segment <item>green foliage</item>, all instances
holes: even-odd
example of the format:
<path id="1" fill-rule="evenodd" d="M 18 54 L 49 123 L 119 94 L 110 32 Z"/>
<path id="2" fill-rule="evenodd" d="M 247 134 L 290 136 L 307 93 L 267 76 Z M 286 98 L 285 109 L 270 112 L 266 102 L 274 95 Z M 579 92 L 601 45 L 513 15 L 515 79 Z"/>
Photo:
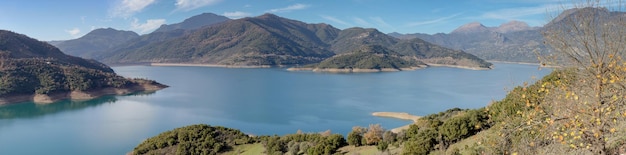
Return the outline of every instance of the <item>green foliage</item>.
<path id="1" fill-rule="evenodd" d="M 387 151 L 389 144 L 390 143 L 386 142 L 382 141 L 384 142 L 379 142 L 377 145 L 377 149 L 382 152 L 383 152 Z"/>
<path id="2" fill-rule="evenodd" d="M 349 145 L 353 145 L 359 147 L 357 146 L 361 146 L 363 137 L 362 133 L 354 130 L 348 133 L 347 142 Z"/>
<path id="3" fill-rule="evenodd" d="M 286 135 L 281 137 L 277 136 L 264 136 L 260 137 L 261 143 L 265 146 L 267 154 L 282 154 L 288 151 L 292 153 L 305 152 L 312 155 L 325 154 L 334 154 L 341 147 L 347 145 L 346 141 L 342 135 L 334 134 L 327 136 L 317 133 L 312 134 L 294 134 Z"/>
<path id="4" fill-rule="evenodd" d="M 483 109 L 478 109 L 476 110 L 468 110 L 463 114 L 449 119 L 444 122 L 439 128 L 440 133 L 444 136 L 447 141 L 451 142 L 455 142 L 473 135 L 486 128 L 488 128 L 488 118 L 486 114 Z"/>
<path id="5" fill-rule="evenodd" d="M 115 74 L 111 68 L 101 63 L 94 61 L 66 55 L 52 45 L 30 38 L 24 35 L 18 34 L 8 31 L 0 30 L 0 92 L 0 96 L 17 95 L 47 94 L 80 90 L 80 91 L 110 87 L 120 88 L 136 84 L 131 80 L 129 80 Z"/>
<path id="6" fill-rule="evenodd" d="M 437 144 L 437 140 L 438 134 L 436 130 L 436 129 L 428 127 L 424 128 L 420 128 L 416 125 L 411 125 L 407 132 L 407 135 L 410 139 L 406 141 L 403 149 L 402 154 L 413 155 L 413 154 L 422 155 L 427 154 L 434 149 Z"/>
<path id="7" fill-rule="evenodd" d="M 389 68 L 398 69 L 403 68 L 416 67 L 424 64 L 413 59 L 404 58 L 399 54 L 392 51 L 382 46 L 378 45 L 370 45 L 368 46 L 364 46 L 353 52 L 346 54 L 338 55 L 327 59 L 319 63 L 316 67 L 325 69 L 326 68 L 349 69 L 349 68 L 360 69 L 376 69 Z"/>
<path id="8" fill-rule="evenodd" d="M 437 149 L 445 150 L 451 144 L 476 134 L 479 132 L 490 128 L 489 119 L 487 114 L 484 108 L 472 110 L 465 110 L 457 108 L 453 108 L 439 113 L 429 115 L 420 119 L 418 125 L 411 125 L 409 129 L 405 132 L 405 138 L 403 154 L 427 154 Z"/>
<path id="9" fill-rule="evenodd" d="M 12 66 L 0 72 L 0 96 L 6 95 L 25 94 L 47 94 L 59 92 L 75 91 L 76 90 L 82 91 L 110 87 L 120 88 L 132 85 L 132 81 L 107 71 L 92 69 L 80 66 L 52 60 L 40 59 L 14 59 L 10 61 Z"/>
<path id="10" fill-rule="evenodd" d="M 441 127 L 440 125 L 440 130 L 443 136 L 449 141 L 455 141 L 468 137 L 470 134 L 471 127 L 470 126 L 469 120 L 460 117 L 456 117 L 446 121 Z"/>
<path id="11" fill-rule="evenodd" d="M 170 147 L 175 147 L 176 154 L 215 154 L 226 151 L 236 145 L 247 144 L 253 142 L 253 139 L 238 130 L 217 126 L 215 127 L 207 125 L 193 125 L 179 128 L 162 133 L 146 140 L 133 149 L 135 154 L 149 154 L 153 151 Z"/>

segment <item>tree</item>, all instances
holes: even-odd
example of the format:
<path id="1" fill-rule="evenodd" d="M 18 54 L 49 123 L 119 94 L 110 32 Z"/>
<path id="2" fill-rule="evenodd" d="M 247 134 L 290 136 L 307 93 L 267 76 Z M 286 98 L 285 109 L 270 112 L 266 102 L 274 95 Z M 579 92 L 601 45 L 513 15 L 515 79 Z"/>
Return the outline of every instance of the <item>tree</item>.
<path id="1" fill-rule="evenodd" d="M 421 129 L 415 125 L 411 125 L 407 133 L 407 136 L 409 136 L 409 140 L 406 141 L 403 148 L 402 154 L 412 155 L 415 154 L 428 154 L 429 152 L 434 150 L 435 145 L 437 145 L 437 143 L 436 138 L 438 134 L 436 130 L 432 128 L 427 128 Z"/>
<path id="2" fill-rule="evenodd" d="M 382 152 L 386 152 L 388 149 L 389 143 L 385 142 L 386 141 L 382 141 L 377 144 L 377 149 Z"/>
<path id="3" fill-rule="evenodd" d="M 543 33 L 546 44 L 552 47 L 554 54 L 550 59 L 542 59 L 543 64 L 563 66 L 570 68 L 574 74 L 565 74 L 561 85 L 542 85 L 547 88 L 542 90 L 550 95 L 539 105 L 532 105 L 537 107 L 532 116 L 527 114 L 528 124 L 534 122 L 549 128 L 551 138 L 556 142 L 568 145 L 571 149 L 581 149 L 589 151 L 593 154 L 606 154 L 609 150 L 607 143 L 609 137 L 618 130 L 617 124 L 623 121 L 626 116 L 626 80 L 626 65 L 622 58 L 626 53 L 626 29 L 622 26 L 626 23 L 623 11 L 625 4 L 620 0 L 589 0 L 575 5 L 573 10 L 566 10 L 574 13 L 564 13 L 545 26 Z"/>
<path id="4" fill-rule="evenodd" d="M 366 141 L 367 145 L 374 145 L 378 144 L 378 142 L 382 141 L 383 137 L 383 134 L 385 130 L 379 125 L 381 124 L 370 124 L 369 127 L 368 131 L 363 135 L 364 140 Z"/>
<path id="5" fill-rule="evenodd" d="M 363 141 L 363 134 L 365 133 L 367 129 L 363 128 L 364 127 L 355 126 L 350 133 L 348 133 L 347 141 L 349 145 L 353 145 L 357 147 L 362 145 L 363 144 L 362 139 Z"/>

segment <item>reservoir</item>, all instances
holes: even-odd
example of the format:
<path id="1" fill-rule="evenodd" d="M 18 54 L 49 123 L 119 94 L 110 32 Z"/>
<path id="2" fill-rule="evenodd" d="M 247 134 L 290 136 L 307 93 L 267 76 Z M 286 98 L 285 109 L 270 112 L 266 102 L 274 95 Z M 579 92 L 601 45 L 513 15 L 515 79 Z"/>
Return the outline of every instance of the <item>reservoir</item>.
<path id="1" fill-rule="evenodd" d="M 547 74 L 552 70 L 531 65 L 496 63 L 494 70 L 471 70 L 442 67 L 433 67 L 414 71 L 342 74 L 307 72 L 290 72 L 283 68 L 237 69 L 230 68 L 127 66 L 112 68 L 119 74 L 126 77 L 145 78 L 155 80 L 171 87 L 155 92 L 140 93 L 124 96 L 109 96 L 87 101 L 62 101 L 57 103 L 42 105 L 31 103 L 12 104 L 0 107 L 0 154 L 88 154 L 99 155 L 124 154 L 146 139 L 168 130 L 192 124 L 203 124 L 216 125 L 239 129 L 248 134 L 261 135 L 281 135 L 294 133 L 298 130 L 305 132 L 319 132 L 330 130 L 334 133 L 347 134 L 353 126 L 365 126 L 378 123 L 388 130 L 411 122 L 397 119 L 373 117 L 370 113 L 380 111 L 407 112 L 413 115 L 423 116 L 456 107 L 463 108 L 478 108 L 486 106 L 492 101 L 502 99 L 508 91 L 526 81 L 531 82 Z"/>

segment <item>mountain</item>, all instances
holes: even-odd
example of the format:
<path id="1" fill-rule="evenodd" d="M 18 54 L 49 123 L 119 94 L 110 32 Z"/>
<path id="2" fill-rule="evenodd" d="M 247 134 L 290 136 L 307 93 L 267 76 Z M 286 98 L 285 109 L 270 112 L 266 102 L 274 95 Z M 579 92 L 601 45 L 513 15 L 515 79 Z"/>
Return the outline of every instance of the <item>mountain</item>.
<path id="1" fill-rule="evenodd" d="M 411 34 L 403 34 L 395 33 L 389 34 L 397 38 L 407 39 L 419 38 L 429 42 L 453 49 L 462 50 L 477 56 L 482 59 L 488 60 L 514 62 L 525 62 L 534 63 L 538 62 L 537 57 L 537 53 L 544 54 L 549 51 L 543 43 L 543 38 L 540 28 L 528 26 L 525 22 L 512 21 L 503 24 L 498 27 L 488 27 L 476 22 L 471 23 L 461 26 L 448 34 L 440 33 L 431 35 L 419 33 Z"/>
<path id="2" fill-rule="evenodd" d="M 353 28 L 341 30 L 326 24 L 309 24 L 294 20 L 284 18 L 271 14 L 232 20 L 195 30 L 178 33 L 181 37 L 165 37 L 157 42 L 152 39 L 145 39 L 148 41 L 136 41 L 147 36 L 143 36 L 120 47 L 111 56 L 105 57 L 103 61 L 109 63 L 181 63 L 244 66 L 265 66 L 296 65 L 317 63 L 336 54 L 348 53 L 365 45 L 379 45 L 389 49 L 397 48 L 401 49 L 400 53 L 418 59 L 426 59 L 435 58 L 429 56 L 448 56 L 455 53 L 465 53 L 460 51 L 456 51 L 445 48 L 416 39 L 406 41 L 395 38 L 380 32 L 375 29 Z M 474 68 L 486 68 L 492 65 L 480 59 L 468 58 L 476 63 L 456 63 L 456 58 L 449 57 L 452 61 L 428 61 L 438 63 L 443 62 L 447 65 L 469 65 Z M 150 36 L 161 33 L 165 34 L 171 32 L 153 32 Z M 409 47 L 411 44 L 417 47 Z M 401 42 L 404 47 L 400 47 Z"/>
<path id="3" fill-rule="evenodd" d="M 491 64 L 473 55 L 460 51 L 442 47 L 416 38 L 412 39 L 402 40 L 383 33 L 375 29 L 354 28 L 350 28 L 341 31 L 336 39 L 332 43 L 332 50 L 338 54 L 346 53 L 346 51 L 353 51 L 365 45 L 380 45 L 390 49 L 402 55 L 411 57 L 416 60 L 424 62 L 431 65 L 442 65 L 462 67 L 473 68 L 490 68 Z"/>
<path id="4" fill-rule="evenodd" d="M 30 101 L 41 102 L 46 103 L 68 98 L 75 99 L 88 99 L 109 94 L 125 94 L 138 91 L 149 90 L 157 90 L 166 87 L 153 81 L 137 79 L 127 79 L 115 74 L 111 68 L 101 63 L 91 60 L 87 60 L 77 57 L 66 55 L 57 48 L 47 43 L 36 40 L 23 35 L 8 31 L 0 30 L 0 104 Z"/>
<path id="5" fill-rule="evenodd" d="M 495 31 L 501 33 L 505 33 L 512 32 L 530 30 L 535 29 L 537 28 L 530 27 L 527 23 L 513 20 L 513 21 L 508 22 L 501 25 L 498 27 L 492 29 Z"/>
<path id="6" fill-rule="evenodd" d="M 336 55 L 323 61 L 318 64 L 308 66 L 301 68 L 291 68 L 288 70 L 308 70 L 328 72 L 370 72 L 391 71 L 412 70 L 426 66 L 427 65 L 410 57 L 404 56 L 381 45 L 363 45 L 362 47 L 354 49 L 350 52 L 343 54 Z"/>
<path id="7" fill-rule="evenodd" d="M 124 43 L 117 46 L 93 58 L 97 60 L 104 61 L 108 63 L 116 63 L 118 62 L 107 61 L 112 57 L 120 53 L 126 53 L 138 50 L 138 49 L 152 46 L 156 46 L 163 42 L 171 40 L 180 37 L 193 31 L 200 28 L 209 26 L 225 22 L 230 20 L 229 18 L 222 16 L 217 15 L 210 13 L 205 13 L 185 19 L 183 22 L 170 25 L 163 25 L 158 29 L 151 33 L 140 36 L 129 40 Z"/>
<path id="8" fill-rule="evenodd" d="M 304 64 L 318 62 L 335 54 L 329 50 L 330 45 L 326 41 L 333 39 L 339 30 L 327 24 L 308 24 L 298 21 L 283 18 L 270 14 L 266 14 L 255 18 L 246 18 L 225 22 L 221 24 L 203 28 L 175 39 L 142 47 L 132 51 L 125 51 L 106 59 L 107 62 L 126 63 L 130 62 L 175 63 L 196 63 L 243 66 L 270 65 Z"/>
<path id="9" fill-rule="evenodd" d="M 125 31 L 117 30 L 110 28 L 103 28 L 99 29 L 96 29 L 83 36 L 79 38 L 65 41 L 55 42 L 50 42 L 55 46 L 65 53 L 71 55 L 77 56 L 85 58 L 95 58 L 104 53 L 109 51 L 118 46 L 125 43 L 130 40 L 139 37 L 137 33 L 130 31 Z"/>
<path id="10" fill-rule="evenodd" d="M 166 24 L 162 25 L 157 29 L 153 32 L 165 32 L 179 29 L 186 30 L 192 30 L 211 25 L 223 22 L 230 20 L 229 18 L 211 13 L 202 13 L 202 14 L 190 17 L 179 23 L 168 25 Z"/>
<path id="11" fill-rule="evenodd" d="M 451 33 L 478 33 L 489 32 L 490 30 L 490 29 L 478 22 L 473 22 L 464 25 L 452 31 Z"/>

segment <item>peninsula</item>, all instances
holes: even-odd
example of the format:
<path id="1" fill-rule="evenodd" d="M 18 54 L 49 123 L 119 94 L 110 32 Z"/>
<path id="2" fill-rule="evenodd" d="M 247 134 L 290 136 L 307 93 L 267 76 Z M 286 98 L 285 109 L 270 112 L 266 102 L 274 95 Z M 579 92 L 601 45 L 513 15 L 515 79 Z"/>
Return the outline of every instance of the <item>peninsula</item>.
<path id="1" fill-rule="evenodd" d="M 364 45 L 352 52 L 336 55 L 317 64 L 300 67 L 289 68 L 288 71 L 297 71 L 310 70 L 316 72 L 386 72 L 393 71 L 414 70 L 426 67 L 426 64 L 422 62 L 400 54 L 383 46 L 377 45 Z"/>
<path id="2" fill-rule="evenodd" d="M 142 79 L 131 79 L 122 77 L 118 75 L 109 67 L 99 62 L 66 55 L 57 48 L 47 43 L 39 41 L 23 35 L 8 31 L 0 30 L 0 105 L 6 104 L 32 101 L 36 103 L 50 103 L 65 99 L 82 100 L 91 99 L 106 95 L 121 95 L 144 91 L 155 91 L 168 87 L 153 80 Z"/>

